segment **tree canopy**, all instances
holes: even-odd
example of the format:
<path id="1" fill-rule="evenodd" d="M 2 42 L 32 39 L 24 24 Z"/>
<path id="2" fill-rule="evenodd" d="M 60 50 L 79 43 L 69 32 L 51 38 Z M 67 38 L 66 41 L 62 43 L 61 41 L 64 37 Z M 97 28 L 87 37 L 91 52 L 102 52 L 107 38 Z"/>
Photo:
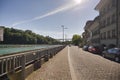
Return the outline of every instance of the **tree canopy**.
<path id="1" fill-rule="evenodd" d="M 80 35 L 75 34 L 74 36 L 73 34 L 72 43 L 77 46 L 81 43 L 82 43 L 82 39 Z"/>
<path id="2" fill-rule="evenodd" d="M 4 41 L 0 43 L 5 44 L 59 44 L 60 42 L 55 39 L 52 38 L 48 36 L 45 37 L 41 35 L 35 33 L 30 30 L 25 30 L 25 31 L 17 29 L 12 28 L 8 28 L 4 27 Z"/>

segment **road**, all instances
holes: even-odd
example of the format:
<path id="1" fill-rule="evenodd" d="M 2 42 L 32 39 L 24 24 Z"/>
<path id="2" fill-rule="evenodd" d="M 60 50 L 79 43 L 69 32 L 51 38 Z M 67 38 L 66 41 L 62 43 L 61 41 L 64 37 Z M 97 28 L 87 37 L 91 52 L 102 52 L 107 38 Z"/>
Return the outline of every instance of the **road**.
<path id="1" fill-rule="evenodd" d="M 67 47 L 57 54 L 56 56 L 51 59 L 46 63 L 38 70 L 32 73 L 26 80 L 120 80 L 120 64 L 113 61 L 111 61 L 102 57 L 98 55 L 93 54 L 82 50 L 83 49 L 81 49 L 77 47 L 73 46 L 71 47 Z"/>
<path id="2" fill-rule="evenodd" d="M 75 74 L 77 78 L 77 80 L 120 80 L 120 64 L 114 62 L 106 59 L 98 55 L 95 55 L 88 52 L 82 51 L 82 49 L 78 49 L 75 47 L 71 47 L 73 48 L 69 48 L 70 59 L 71 59 Z"/>

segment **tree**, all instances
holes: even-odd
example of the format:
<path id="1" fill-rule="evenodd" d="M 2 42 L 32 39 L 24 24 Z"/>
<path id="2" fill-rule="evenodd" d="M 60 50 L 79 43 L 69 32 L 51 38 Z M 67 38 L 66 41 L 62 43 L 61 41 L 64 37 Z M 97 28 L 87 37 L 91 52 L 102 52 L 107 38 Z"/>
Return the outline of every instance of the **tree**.
<path id="1" fill-rule="evenodd" d="M 82 43 L 82 39 L 80 35 L 75 34 L 74 36 L 73 34 L 72 42 L 74 45 L 79 46 L 80 43 Z"/>
<path id="2" fill-rule="evenodd" d="M 35 33 L 30 30 L 25 30 L 25 31 L 17 29 L 11 28 L 5 28 L 4 26 L 4 41 L 0 43 L 5 44 L 59 44 L 60 42 L 56 40 L 55 39 L 48 36 L 45 37 L 41 35 Z"/>

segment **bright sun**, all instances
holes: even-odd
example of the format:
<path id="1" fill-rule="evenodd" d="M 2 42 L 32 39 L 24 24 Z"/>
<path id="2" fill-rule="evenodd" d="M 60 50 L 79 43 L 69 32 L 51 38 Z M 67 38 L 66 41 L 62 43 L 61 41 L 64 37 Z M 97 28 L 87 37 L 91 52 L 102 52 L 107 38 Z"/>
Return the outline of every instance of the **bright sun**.
<path id="1" fill-rule="evenodd" d="M 80 4 L 81 2 L 81 0 L 73 0 L 77 3 L 75 4 Z"/>

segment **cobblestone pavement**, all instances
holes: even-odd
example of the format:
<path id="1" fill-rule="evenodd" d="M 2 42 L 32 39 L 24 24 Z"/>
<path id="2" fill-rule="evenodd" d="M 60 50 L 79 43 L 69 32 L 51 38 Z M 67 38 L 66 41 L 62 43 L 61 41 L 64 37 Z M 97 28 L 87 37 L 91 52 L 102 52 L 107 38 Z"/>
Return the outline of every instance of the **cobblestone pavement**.
<path id="1" fill-rule="evenodd" d="M 74 67 L 75 72 L 77 79 L 78 80 L 120 80 L 120 64 L 109 60 L 102 57 L 98 55 L 93 54 L 88 52 L 83 51 L 82 49 L 78 49 L 77 47 L 73 47 L 69 49 L 71 51 L 69 51 L 73 67 Z"/>
<path id="2" fill-rule="evenodd" d="M 38 70 L 32 73 L 26 80 L 120 80 L 120 64 L 109 60 L 102 57 L 98 55 L 93 54 L 82 50 L 82 49 L 72 46 L 74 47 L 67 47 L 63 50 L 60 52 L 46 63 Z"/>

